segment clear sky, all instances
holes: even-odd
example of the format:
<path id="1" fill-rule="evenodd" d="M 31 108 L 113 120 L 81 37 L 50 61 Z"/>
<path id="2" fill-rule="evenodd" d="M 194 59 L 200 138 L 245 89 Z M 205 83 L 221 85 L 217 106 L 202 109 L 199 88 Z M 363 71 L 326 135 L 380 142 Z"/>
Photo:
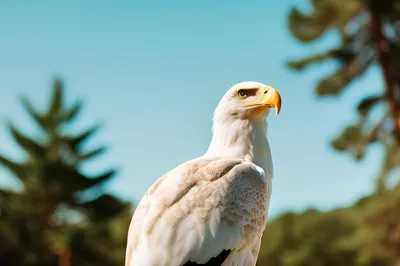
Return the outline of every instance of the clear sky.
<path id="1" fill-rule="evenodd" d="M 324 50 L 339 43 L 334 34 L 329 34 L 313 45 L 300 44 L 290 34 L 287 27 L 287 15 L 291 5 L 306 6 L 306 0 L 256 1 L 3 1 L 0 6 L 0 151 L 17 159 L 22 155 L 4 126 L 6 120 L 11 119 L 27 134 L 39 135 L 38 131 L 21 106 L 18 96 L 26 94 L 36 106 L 43 107 L 48 102 L 52 76 L 58 75 L 66 80 L 68 103 L 78 98 L 85 99 L 85 106 L 80 118 L 71 130 L 75 132 L 99 121 L 104 122 L 104 127 L 87 148 L 102 144 L 109 145 L 109 151 L 103 156 L 88 164 L 84 170 L 91 174 L 115 166 L 120 168 L 119 175 L 104 188 L 136 203 L 155 180 L 170 169 L 205 152 L 211 138 L 212 114 L 218 102 L 227 89 L 237 82 L 252 80 L 272 85 L 281 92 L 283 103 L 281 115 L 270 115 L 268 133 L 273 155 L 275 173 L 270 211 L 272 217 L 285 210 L 302 210 L 308 207 L 327 209 L 348 204 L 371 191 L 381 158 L 378 150 L 370 150 L 367 160 L 356 164 L 348 156 L 336 153 L 329 145 L 329 141 L 347 124 L 355 119 L 355 105 L 362 94 L 381 89 L 380 73 L 375 70 L 353 85 L 339 98 L 321 100 L 316 98 L 313 90 L 318 78 L 326 75 L 334 68 L 334 64 L 317 65 L 302 73 L 291 72 L 284 66 L 285 60 Z M 15 184 L 4 169 L 0 169 L 0 184 L 8 186 Z"/>

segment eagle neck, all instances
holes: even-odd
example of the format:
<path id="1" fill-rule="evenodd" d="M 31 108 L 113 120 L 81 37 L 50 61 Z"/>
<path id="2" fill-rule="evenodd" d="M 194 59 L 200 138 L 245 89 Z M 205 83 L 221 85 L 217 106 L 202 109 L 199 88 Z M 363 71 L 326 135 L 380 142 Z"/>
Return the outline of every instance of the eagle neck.
<path id="1" fill-rule="evenodd" d="M 241 158 L 254 163 L 262 168 L 266 173 L 272 171 L 272 165 L 269 165 L 271 158 L 267 137 L 267 123 L 265 119 L 253 120 L 232 119 L 218 120 L 218 118 L 214 118 L 213 135 L 210 145 L 205 155 L 207 157 L 230 157 Z"/>

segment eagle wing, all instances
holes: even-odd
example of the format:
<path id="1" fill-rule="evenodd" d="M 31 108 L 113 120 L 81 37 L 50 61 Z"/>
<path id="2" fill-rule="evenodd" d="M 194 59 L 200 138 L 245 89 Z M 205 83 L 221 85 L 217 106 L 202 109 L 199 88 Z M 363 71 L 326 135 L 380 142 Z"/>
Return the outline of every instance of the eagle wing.
<path id="1" fill-rule="evenodd" d="M 232 265 L 240 261 L 239 265 L 255 265 L 259 249 L 262 234 L 265 228 L 271 188 L 270 177 L 265 180 L 261 168 L 252 163 L 239 159 L 221 159 L 213 160 L 200 158 L 185 163 L 172 170 L 162 177 L 149 189 L 140 202 L 133 216 L 128 234 L 128 243 L 126 253 L 126 266 L 168 265 L 175 266 L 190 263 L 203 264 L 227 250 L 231 251 L 222 265 Z"/>

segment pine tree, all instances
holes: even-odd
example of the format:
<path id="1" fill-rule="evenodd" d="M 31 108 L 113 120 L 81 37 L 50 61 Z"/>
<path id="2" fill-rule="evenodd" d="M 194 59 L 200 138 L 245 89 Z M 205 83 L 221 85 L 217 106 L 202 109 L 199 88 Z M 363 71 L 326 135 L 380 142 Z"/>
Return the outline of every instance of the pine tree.
<path id="1" fill-rule="evenodd" d="M 93 176 L 85 175 L 80 169 L 85 162 L 105 152 L 105 146 L 86 152 L 83 145 L 101 128 L 98 124 L 76 135 L 66 134 L 66 127 L 76 119 L 82 107 L 82 101 L 77 101 L 70 107 L 65 107 L 63 83 L 58 79 L 54 81 L 52 98 L 49 106 L 45 112 L 39 113 L 26 98 L 22 98 L 23 106 L 43 132 L 42 137 L 37 139 L 25 135 L 11 123 L 8 124 L 9 131 L 16 142 L 26 155 L 23 161 L 13 161 L 0 153 L 0 162 L 22 185 L 21 191 L 0 189 L 0 206 L 1 210 L 0 227 L 0 265 L 57 265 L 61 266 L 78 265 L 122 265 L 124 260 L 126 233 L 132 212 L 129 204 L 122 201 L 112 195 L 101 192 L 101 187 L 116 174 L 116 170 L 112 169 Z"/>
<path id="2" fill-rule="evenodd" d="M 356 161 L 363 159 L 368 146 L 374 143 L 378 143 L 384 147 L 385 153 L 380 173 L 377 179 L 377 191 L 386 190 L 388 176 L 395 170 L 399 168 L 400 162 L 400 47 L 399 39 L 400 35 L 399 21 L 400 17 L 400 0 L 368 0 L 364 1 L 354 0 L 310 0 L 312 9 L 310 13 L 305 13 L 296 8 L 292 8 L 289 15 L 289 27 L 293 36 L 303 43 L 309 43 L 317 40 L 327 32 L 332 31 L 338 32 L 341 39 L 341 45 L 320 54 L 316 54 L 300 60 L 288 62 L 289 68 L 299 71 L 313 64 L 334 60 L 339 63 L 338 69 L 327 77 L 321 78 L 316 87 L 316 94 L 321 97 L 330 97 L 339 95 L 368 70 L 371 66 L 376 65 L 381 69 L 385 86 L 378 95 L 366 95 L 360 101 L 357 107 L 359 119 L 347 127 L 330 143 L 337 151 L 351 153 Z M 378 122 L 371 122 L 371 112 L 380 105 L 385 109 Z"/>

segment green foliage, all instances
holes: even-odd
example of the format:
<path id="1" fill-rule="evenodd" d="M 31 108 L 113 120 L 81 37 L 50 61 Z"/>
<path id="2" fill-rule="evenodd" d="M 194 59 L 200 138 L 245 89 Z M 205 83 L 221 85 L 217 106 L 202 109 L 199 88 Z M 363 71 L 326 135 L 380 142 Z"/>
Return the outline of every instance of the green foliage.
<path id="1" fill-rule="evenodd" d="M 374 128 L 370 128 L 365 125 L 366 120 L 361 118 L 357 123 L 348 126 L 343 130 L 341 134 L 331 141 L 331 145 L 338 151 L 351 153 L 353 157 L 356 161 L 360 161 L 364 156 L 368 145 L 373 143 L 377 141 L 378 137 L 379 130 L 379 126 L 375 126 Z"/>
<path id="2" fill-rule="evenodd" d="M 1 211 L 0 228 L 0 265 L 63 265 L 99 265 L 110 266 L 123 264 L 125 251 L 126 235 L 132 212 L 130 205 L 111 195 L 102 193 L 101 187 L 116 174 L 116 169 L 111 169 L 93 176 L 89 176 L 81 172 L 80 167 L 83 163 L 103 153 L 106 149 L 101 147 L 85 152 L 84 145 L 98 130 L 100 126 L 94 126 L 77 135 L 66 135 L 64 129 L 66 125 L 74 120 L 82 107 L 82 102 L 76 102 L 69 108 L 65 106 L 63 83 L 59 80 L 55 80 L 50 105 L 44 113 L 39 113 L 26 98 L 21 98 L 23 106 L 44 133 L 41 138 L 27 137 L 10 122 L 8 127 L 12 137 L 25 153 L 25 160 L 17 162 L 0 154 L 0 162 L 22 185 L 22 191 L 0 190 L 0 207 Z M 94 198 L 88 199 L 87 194 L 88 190 Z"/>
<path id="3" fill-rule="evenodd" d="M 298 39 L 304 42 L 310 42 L 320 37 L 328 30 L 334 28 L 338 28 L 343 32 L 347 23 L 352 17 L 358 13 L 362 3 L 356 0 L 310 0 L 312 10 L 309 14 L 305 14 L 296 8 L 292 8 L 289 15 L 289 28 L 292 34 Z"/>
<path id="4" fill-rule="evenodd" d="M 357 109 L 360 115 L 364 117 L 367 117 L 371 109 L 377 104 L 381 101 L 383 101 L 385 96 L 383 95 L 379 95 L 375 96 L 368 96 L 361 100 L 357 107 Z"/>
<path id="5" fill-rule="evenodd" d="M 362 1 L 354 0 L 310 0 L 311 6 L 311 11 L 307 13 L 294 8 L 289 13 L 289 28 L 293 36 L 301 42 L 307 43 L 316 41 L 327 32 L 332 31 L 338 32 L 341 39 L 341 45 L 321 54 L 311 55 L 305 58 L 288 62 L 288 67 L 294 70 L 299 71 L 317 63 L 322 63 L 332 60 L 338 63 L 338 69 L 326 77 L 321 77 L 316 86 L 316 94 L 321 97 L 332 97 L 340 95 L 353 82 L 365 73 L 368 68 L 374 64 L 380 64 L 384 72 L 390 71 L 396 78 L 393 85 L 393 90 L 397 90 L 400 83 L 398 66 L 400 62 L 400 50 L 394 41 L 400 34 L 397 24 L 400 18 L 399 0 L 382 1 L 376 0 L 367 0 L 364 5 Z M 392 112 L 391 102 L 395 96 L 390 97 L 386 89 L 382 87 L 382 93 L 375 95 L 365 95 L 360 101 L 357 107 L 358 121 L 344 128 L 342 132 L 330 142 L 332 146 L 338 152 L 350 153 L 356 161 L 362 160 L 368 147 L 374 143 L 378 143 L 386 150 L 383 166 L 377 180 L 377 190 L 386 189 L 388 176 L 391 172 L 399 167 L 398 161 L 392 163 L 393 159 L 389 159 L 398 153 L 396 142 L 400 144 L 400 127 L 396 127 L 392 121 L 400 119 Z M 390 59 L 394 66 L 383 66 L 379 60 L 383 43 L 390 49 Z M 379 121 L 372 122 L 371 113 L 379 106 L 384 107 Z M 377 23 L 376 16 L 382 20 L 382 28 Z M 377 31 L 381 39 L 386 41 L 379 41 L 375 38 Z M 397 95 L 395 91 L 392 95 Z M 398 102 L 395 106 L 400 106 Z"/>
<path id="6" fill-rule="evenodd" d="M 263 239 L 257 265 L 282 266 L 306 265 L 311 266 L 375 266 L 388 265 L 395 266 L 400 260 L 400 184 L 393 189 L 380 194 L 375 194 L 362 199 L 354 205 L 347 208 L 336 209 L 328 212 L 322 212 L 314 210 L 309 210 L 301 214 L 289 213 L 284 214 L 268 224 Z"/>
<path id="7" fill-rule="evenodd" d="M 378 95 L 363 95 L 356 108 L 358 119 L 346 127 L 331 141 L 331 145 L 336 151 L 349 154 L 358 162 L 363 159 L 369 146 L 377 143 L 385 150 L 381 169 L 376 180 L 376 192 L 362 199 L 353 206 L 325 212 L 310 210 L 300 214 L 287 213 L 268 224 L 264 236 L 257 265 L 280 266 L 304 265 L 315 266 L 400 266 L 400 183 L 390 190 L 387 185 L 388 178 L 400 165 L 400 131 L 399 126 L 394 123 L 399 117 L 394 110 L 400 105 L 398 100 L 400 51 L 395 42 L 400 36 L 397 24 L 400 18 L 399 0 L 380 1 L 376 0 L 359 1 L 355 0 L 311 0 L 312 12 L 305 13 L 293 8 L 289 15 L 289 27 L 293 36 L 303 43 L 315 42 L 326 33 L 330 31 L 337 31 L 341 39 L 341 45 L 321 54 L 311 55 L 305 58 L 288 62 L 288 67 L 296 71 L 301 71 L 314 64 L 335 61 L 339 67 L 326 77 L 321 77 L 316 86 L 316 94 L 320 97 L 334 97 L 339 95 L 362 75 L 374 64 L 378 64 L 382 69 L 385 86 Z M 372 113 L 379 107 L 384 107 L 379 120 L 371 119 Z M 381 59 L 384 51 L 390 51 L 389 58 Z"/>

